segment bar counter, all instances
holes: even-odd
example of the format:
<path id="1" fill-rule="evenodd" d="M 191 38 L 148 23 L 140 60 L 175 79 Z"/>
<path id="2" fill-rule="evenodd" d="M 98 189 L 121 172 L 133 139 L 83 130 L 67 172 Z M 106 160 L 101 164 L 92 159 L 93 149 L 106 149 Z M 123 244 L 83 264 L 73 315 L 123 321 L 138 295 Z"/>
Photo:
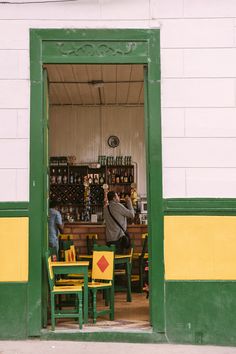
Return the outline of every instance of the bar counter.
<path id="1" fill-rule="evenodd" d="M 86 254 L 87 251 L 86 246 L 86 236 L 89 234 L 98 234 L 98 244 L 105 244 L 105 224 L 97 223 L 92 223 L 74 222 L 72 223 L 65 223 L 64 228 L 64 235 L 70 235 L 70 238 L 73 239 L 74 245 L 80 248 L 80 254 Z M 129 233 L 134 244 L 135 252 L 140 252 L 142 245 L 142 240 L 141 235 L 148 232 L 148 225 L 142 224 L 128 224 L 127 230 Z"/>

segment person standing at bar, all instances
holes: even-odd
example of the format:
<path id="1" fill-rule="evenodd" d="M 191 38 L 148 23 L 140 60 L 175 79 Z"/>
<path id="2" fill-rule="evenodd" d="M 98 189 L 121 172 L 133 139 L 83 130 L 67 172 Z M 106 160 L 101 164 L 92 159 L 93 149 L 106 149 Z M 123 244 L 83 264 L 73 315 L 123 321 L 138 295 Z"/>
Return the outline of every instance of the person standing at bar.
<path id="1" fill-rule="evenodd" d="M 58 209 L 59 209 L 58 203 L 52 200 L 49 204 L 49 215 L 48 228 L 49 248 L 51 248 L 53 254 L 56 254 L 58 259 L 59 246 L 59 242 L 58 237 L 59 233 L 63 233 L 63 227 L 62 218 L 60 213 Z"/>
<path id="2" fill-rule="evenodd" d="M 127 218 L 134 218 L 134 211 L 130 197 L 128 196 L 125 197 L 126 205 L 127 207 L 120 203 L 120 199 L 117 193 L 113 191 L 109 191 L 107 194 L 108 204 L 104 208 L 104 216 L 106 227 L 106 243 L 108 246 L 112 245 L 116 245 L 116 253 L 123 253 L 121 238 L 124 234 L 124 229 L 126 232 L 127 226 Z M 112 216 L 116 219 L 121 226 L 122 226 L 123 230 L 121 229 L 112 217 Z M 109 205 L 109 210 L 108 208 Z M 110 213 L 109 211 L 110 208 Z"/>

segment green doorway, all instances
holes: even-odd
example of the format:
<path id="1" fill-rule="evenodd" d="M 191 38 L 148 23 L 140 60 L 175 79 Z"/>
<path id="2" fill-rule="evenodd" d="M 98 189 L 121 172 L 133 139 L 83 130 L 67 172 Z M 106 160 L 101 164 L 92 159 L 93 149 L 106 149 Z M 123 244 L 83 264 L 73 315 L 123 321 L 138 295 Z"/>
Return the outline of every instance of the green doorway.
<path id="1" fill-rule="evenodd" d="M 149 216 L 149 228 L 150 280 L 152 285 L 150 295 L 150 310 L 153 333 L 164 332 L 164 303 L 163 238 L 162 189 L 161 138 L 160 107 L 160 59 L 159 30 L 31 30 L 31 128 L 30 191 L 30 276 L 29 299 L 29 321 L 30 335 L 34 336 L 40 333 L 43 321 L 44 305 L 35 307 L 35 303 L 39 303 L 43 297 L 44 288 L 42 284 L 42 274 L 43 255 L 45 247 L 45 238 L 41 237 L 46 234 L 47 220 L 47 169 L 48 165 L 47 158 L 47 121 L 43 105 L 44 98 L 43 81 L 43 64 L 141 64 L 146 66 L 145 89 L 145 125 L 147 161 L 147 177 Z M 39 263 L 34 262 L 36 253 Z M 39 255 L 38 249 L 42 249 Z"/>

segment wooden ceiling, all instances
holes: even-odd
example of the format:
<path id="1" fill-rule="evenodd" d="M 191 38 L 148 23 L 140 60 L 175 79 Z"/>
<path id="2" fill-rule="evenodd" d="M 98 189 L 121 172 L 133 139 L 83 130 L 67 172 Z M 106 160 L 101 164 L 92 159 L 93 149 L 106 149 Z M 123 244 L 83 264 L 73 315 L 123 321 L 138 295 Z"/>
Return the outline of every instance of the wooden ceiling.
<path id="1" fill-rule="evenodd" d="M 48 64 L 44 66 L 47 68 L 49 80 L 49 100 L 51 105 L 143 105 L 144 101 L 144 95 L 143 91 L 144 87 L 143 65 L 110 65 L 104 64 L 100 65 L 64 64 Z"/>

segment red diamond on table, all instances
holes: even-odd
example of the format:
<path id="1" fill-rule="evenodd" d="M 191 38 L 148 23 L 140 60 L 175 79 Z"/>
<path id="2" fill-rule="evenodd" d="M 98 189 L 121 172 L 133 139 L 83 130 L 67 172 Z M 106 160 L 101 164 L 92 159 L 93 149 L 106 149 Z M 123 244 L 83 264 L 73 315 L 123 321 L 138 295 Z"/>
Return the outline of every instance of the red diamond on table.
<path id="1" fill-rule="evenodd" d="M 109 264 L 105 257 L 103 256 L 102 256 L 97 263 L 98 266 L 101 271 L 104 272 L 107 268 L 109 265 Z"/>

